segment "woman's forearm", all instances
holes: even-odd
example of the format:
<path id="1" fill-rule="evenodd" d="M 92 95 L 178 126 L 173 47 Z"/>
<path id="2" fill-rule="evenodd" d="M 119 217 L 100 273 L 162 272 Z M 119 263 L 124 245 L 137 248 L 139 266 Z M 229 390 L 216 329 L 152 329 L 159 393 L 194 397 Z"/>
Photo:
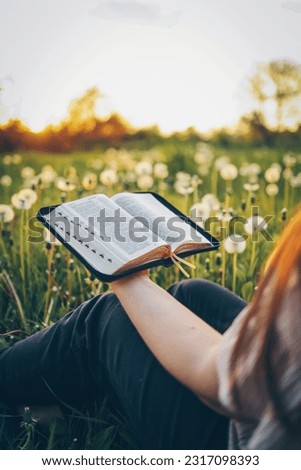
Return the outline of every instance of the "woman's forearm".
<path id="1" fill-rule="evenodd" d="M 192 390 L 201 398 L 215 402 L 217 398 L 217 382 L 215 358 L 221 335 L 165 291 L 151 281 L 147 276 L 139 275 L 112 282 L 112 288 L 118 297 L 126 312 L 147 345 L 165 369 L 177 379 Z"/>

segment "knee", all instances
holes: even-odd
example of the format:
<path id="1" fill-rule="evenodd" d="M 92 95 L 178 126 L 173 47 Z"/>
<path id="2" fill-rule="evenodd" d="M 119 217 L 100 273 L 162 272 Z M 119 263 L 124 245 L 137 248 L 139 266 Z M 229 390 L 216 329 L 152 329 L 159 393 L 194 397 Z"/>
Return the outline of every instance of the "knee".
<path id="1" fill-rule="evenodd" d="M 207 296 L 212 294 L 212 290 L 214 290 L 217 285 L 211 281 L 203 279 L 186 279 L 172 285 L 168 290 L 177 300 L 186 302 L 195 297 L 200 298 L 204 300 Z"/>
<path id="2" fill-rule="evenodd" d="M 101 312 L 106 311 L 112 311 L 121 306 L 121 305 L 115 293 L 111 292 L 106 292 L 101 294 L 94 297 L 94 298 L 87 302 L 88 304 L 91 303 L 90 305 L 89 312 L 90 316 L 99 316 Z"/>

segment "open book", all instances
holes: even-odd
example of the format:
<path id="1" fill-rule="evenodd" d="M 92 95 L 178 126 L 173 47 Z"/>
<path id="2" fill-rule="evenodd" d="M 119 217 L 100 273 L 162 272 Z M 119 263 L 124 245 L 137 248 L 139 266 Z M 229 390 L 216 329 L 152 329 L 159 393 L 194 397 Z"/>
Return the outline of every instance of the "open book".
<path id="1" fill-rule="evenodd" d="M 136 193 L 122 192 L 110 198 L 102 194 L 98 194 L 55 206 L 44 207 L 39 210 L 37 217 L 50 231 L 57 238 L 97 277 L 101 280 L 109 282 L 122 276 L 158 265 L 170 266 L 174 262 L 184 271 L 181 267 L 182 262 L 189 265 L 183 258 L 199 252 L 211 250 L 218 248 L 219 242 L 207 233 L 194 222 L 179 211 L 162 197 L 154 193 Z"/>

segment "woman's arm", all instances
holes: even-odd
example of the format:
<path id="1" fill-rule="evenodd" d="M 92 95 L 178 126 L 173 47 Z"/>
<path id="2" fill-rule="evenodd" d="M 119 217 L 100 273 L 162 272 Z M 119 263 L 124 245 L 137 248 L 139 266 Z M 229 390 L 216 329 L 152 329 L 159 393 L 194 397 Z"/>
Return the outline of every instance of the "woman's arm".
<path id="1" fill-rule="evenodd" d="M 113 282 L 111 285 L 132 322 L 150 349 L 158 360 L 167 371 L 191 390 L 201 399 L 213 406 L 218 402 L 217 397 L 218 385 L 216 369 L 216 352 L 219 346 L 221 338 L 220 334 L 179 302 L 168 293 L 150 280 L 146 274 L 142 273 Z"/>

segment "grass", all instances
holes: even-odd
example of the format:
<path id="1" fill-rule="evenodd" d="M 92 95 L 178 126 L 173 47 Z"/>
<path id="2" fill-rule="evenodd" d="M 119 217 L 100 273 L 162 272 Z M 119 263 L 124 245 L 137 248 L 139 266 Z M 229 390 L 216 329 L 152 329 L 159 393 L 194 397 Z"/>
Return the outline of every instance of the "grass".
<path id="1" fill-rule="evenodd" d="M 99 192 L 110 195 L 123 190 L 135 191 L 142 189 L 157 191 L 167 198 L 185 213 L 206 194 L 213 193 L 219 200 L 221 208 L 211 213 L 220 219 L 208 228 L 216 235 L 229 226 L 229 219 L 234 216 L 249 218 L 255 210 L 263 216 L 273 215 L 268 230 L 273 241 L 267 241 L 259 234 L 257 242 L 247 237 L 245 251 L 241 253 L 229 253 L 223 244 L 220 251 L 195 256 L 196 271 L 191 276 L 206 278 L 222 284 L 249 301 L 256 286 L 262 265 L 292 212 L 300 198 L 300 186 L 293 181 L 300 172 L 300 158 L 297 154 L 283 161 L 284 151 L 265 148 L 201 149 L 208 156 L 201 159 L 195 158 L 196 150 L 195 143 L 170 140 L 154 148 L 147 149 L 143 144 L 127 146 L 120 150 L 106 150 L 81 151 L 66 155 L 31 152 L 22 152 L 21 159 L 13 156 L 0 158 L 0 204 L 11 205 L 11 197 L 26 186 L 34 189 L 37 199 L 27 210 L 14 208 L 15 216 L 11 222 L 5 223 L 0 216 L 1 241 L 0 246 L 1 269 L 0 274 L 0 332 L 13 332 L 0 337 L 0 348 L 6 347 L 18 340 L 53 323 L 82 302 L 109 289 L 108 285 L 93 278 L 87 270 L 62 247 L 42 241 L 35 243 L 28 243 L 28 235 L 37 236 L 37 227 L 34 215 L 40 206 L 54 204 Z M 64 429 L 55 422 L 48 433 L 41 433 L 30 419 L 23 427 L 19 437 L 7 442 L 9 448 L 47 448 L 60 449 L 81 448 L 85 449 L 130 448 L 133 444 L 120 418 L 107 404 L 105 395 L 95 408 L 70 419 Z M 168 176 L 163 178 L 152 173 L 153 182 L 149 188 L 141 187 L 143 180 L 137 173 L 137 164 L 145 160 L 153 169 L 157 162 L 165 162 L 168 168 Z M 175 267 L 168 269 L 160 267 L 151 272 L 152 279 L 164 287 L 183 278 L 183 274 Z M 225 153 L 241 173 L 231 182 L 223 180 L 214 163 Z M 273 197 L 266 193 L 267 182 L 264 177 L 265 169 L 276 163 L 281 165 L 280 179 L 276 183 L 279 193 Z M 202 181 L 195 185 L 192 179 L 193 191 L 179 194 L 175 189 L 174 183 L 182 170 L 191 175 L 197 175 Z M 113 184 L 99 182 L 99 174 L 108 168 L 116 172 L 118 181 Z M 98 183 L 94 188 L 82 184 L 83 177 L 88 173 L 95 173 Z M 57 176 L 63 177 L 74 185 L 72 191 L 57 188 Z M 250 165 L 255 163 L 261 165 L 256 174 L 251 172 Z M 245 183 L 260 186 L 252 191 L 245 190 Z M 249 173 L 242 176 L 248 165 Z M 238 229 L 242 233 L 242 223 Z"/>

